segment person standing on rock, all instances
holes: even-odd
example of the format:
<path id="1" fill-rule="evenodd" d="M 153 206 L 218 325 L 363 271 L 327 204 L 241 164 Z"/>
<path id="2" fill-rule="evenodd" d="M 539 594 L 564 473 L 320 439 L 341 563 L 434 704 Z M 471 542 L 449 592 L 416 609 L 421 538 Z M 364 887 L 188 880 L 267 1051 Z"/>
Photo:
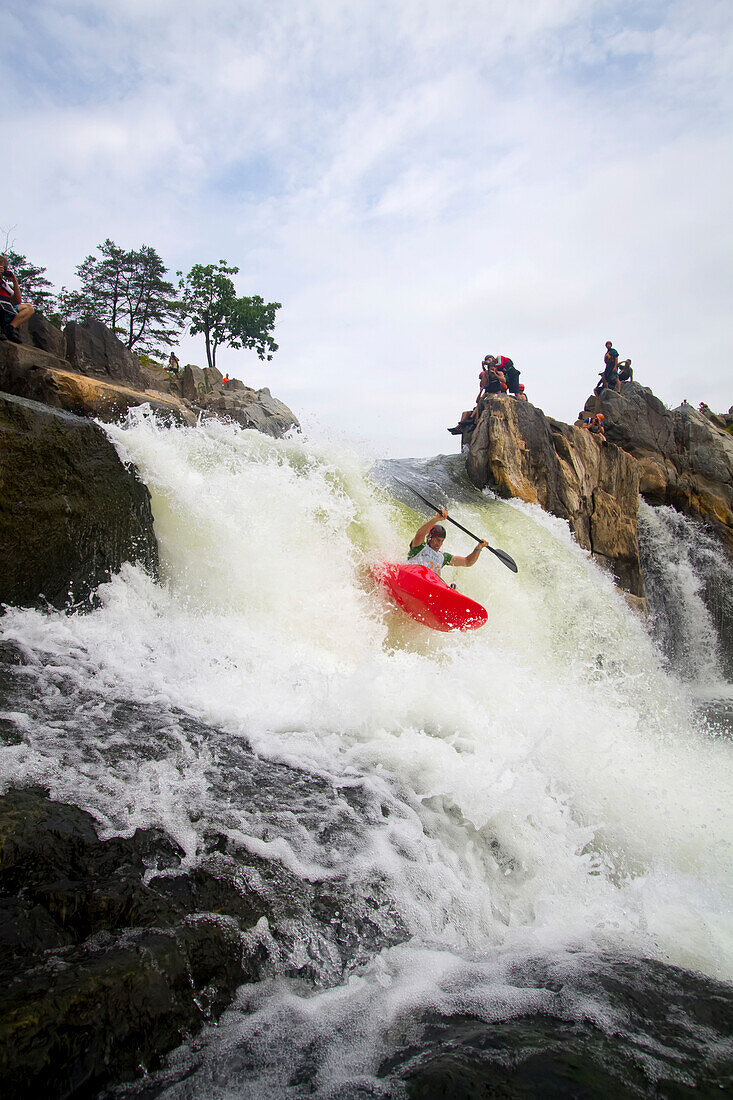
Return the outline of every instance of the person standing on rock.
<path id="1" fill-rule="evenodd" d="M 28 321 L 35 311 L 33 305 L 22 301 L 20 288 L 15 274 L 10 270 L 8 260 L 5 255 L 0 255 L 0 338 L 5 339 L 17 344 L 22 342 L 17 330 L 20 325 Z"/>
<path id="2" fill-rule="evenodd" d="M 174 352 L 171 351 L 166 369 L 169 373 L 178 375 L 180 370 L 180 364 L 178 359 Z"/>
<path id="3" fill-rule="evenodd" d="M 604 369 L 601 373 L 599 382 L 594 391 L 597 395 L 604 388 L 608 388 L 616 392 L 620 392 L 620 385 L 618 371 L 619 353 L 612 345 L 612 341 L 607 341 L 605 346 L 606 350 L 604 357 Z"/>
<path id="4" fill-rule="evenodd" d="M 426 521 L 418 530 L 412 540 L 408 552 L 408 563 L 426 565 L 439 576 L 444 565 L 461 566 L 473 566 L 479 558 L 480 551 L 489 545 L 485 540 L 480 540 L 472 552 L 466 556 L 455 556 L 441 550 L 446 536 L 446 530 L 438 521 L 447 519 L 446 509 L 441 509 L 433 518 Z"/>

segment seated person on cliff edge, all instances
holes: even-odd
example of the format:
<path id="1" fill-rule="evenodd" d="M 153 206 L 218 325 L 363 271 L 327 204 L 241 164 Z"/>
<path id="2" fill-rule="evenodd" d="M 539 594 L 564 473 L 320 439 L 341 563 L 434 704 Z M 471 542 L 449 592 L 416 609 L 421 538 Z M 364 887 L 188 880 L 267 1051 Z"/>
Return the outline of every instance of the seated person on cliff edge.
<path id="1" fill-rule="evenodd" d="M 517 388 L 517 392 L 513 394 L 516 399 L 522 401 L 528 401 L 525 391 L 525 386 L 520 383 Z"/>
<path id="2" fill-rule="evenodd" d="M 506 393 L 508 388 L 505 376 L 496 358 L 492 356 L 486 356 L 483 362 L 482 369 L 479 378 L 481 388 L 479 392 L 478 401 L 482 396 L 500 393 Z"/>
<path id="3" fill-rule="evenodd" d="M 633 371 L 631 367 L 631 360 L 627 359 L 619 364 L 618 373 L 619 382 L 633 381 Z"/>
<path id="4" fill-rule="evenodd" d="M 438 521 L 447 519 L 447 510 L 441 509 L 433 518 L 426 521 L 418 530 L 412 540 L 408 552 L 408 563 L 426 565 L 439 576 L 444 565 L 461 566 L 473 566 L 479 557 L 480 551 L 489 544 L 483 540 L 479 541 L 473 551 L 465 557 L 452 555 L 441 550 L 446 536 L 446 530 Z"/>
<path id="5" fill-rule="evenodd" d="M 583 419 L 579 426 L 599 436 L 604 443 L 606 441 L 604 422 L 604 413 L 599 413 Z"/>
<path id="6" fill-rule="evenodd" d="M 8 260 L 5 255 L 0 255 L 0 339 L 5 339 L 17 344 L 23 343 L 17 331 L 20 325 L 28 321 L 35 311 L 33 305 L 22 301 L 20 288 L 15 274 L 10 270 Z"/>

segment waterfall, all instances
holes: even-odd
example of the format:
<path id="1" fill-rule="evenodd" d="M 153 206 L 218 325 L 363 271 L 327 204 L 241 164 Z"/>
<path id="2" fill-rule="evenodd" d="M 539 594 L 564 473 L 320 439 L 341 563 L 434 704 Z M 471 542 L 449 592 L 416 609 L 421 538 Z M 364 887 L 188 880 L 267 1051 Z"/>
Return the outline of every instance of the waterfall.
<path id="1" fill-rule="evenodd" d="M 649 610 L 650 628 L 669 666 L 681 680 L 713 693 L 727 694 L 725 682 L 733 681 L 733 563 L 720 544 L 702 524 L 686 517 L 669 507 L 650 507 L 641 501 L 639 513 L 639 544 Z"/>
<path id="2" fill-rule="evenodd" d="M 279 940 L 271 917 L 257 926 L 271 977 L 244 991 L 221 1025 L 176 1055 L 183 1082 L 195 1062 L 199 1076 L 170 1095 L 301 1096 L 287 1074 L 311 1081 L 318 1096 L 394 1095 L 374 1083 L 383 1056 L 412 1041 L 409 1021 L 425 1011 L 497 1021 L 551 1010 L 617 1032 L 622 1017 L 599 985 L 591 997 L 581 975 L 602 972 L 610 956 L 673 964 L 726 982 L 733 979 L 733 936 L 727 892 L 731 878 L 731 743 L 712 730 L 689 683 L 719 682 L 727 665 L 717 625 L 729 622 L 731 589 L 713 544 L 680 517 L 642 507 L 642 532 L 655 642 L 606 576 L 574 542 L 565 523 L 521 502 L 502 502 L 469 486 L 460 457 L 383 463 L 373 469 L 345 447 L 302 439 L 279 441 L 214 420 L 195 427 L 166 426 L 137 410 L 126 425 L 107 429 L 121 454 L 134 462 L 150 490 L 162 565 L 160 584 L 130 565 L 100 589 L 100 606 L 87 615 L 10 608 L 0 622 L 3 641 L 22 654 L 23 670 L 3 718 L 18 734 L 0 749 L 3 788 L 33 783 L 92 812 L 106 837 L 158 825 L 180 844 L 190 869 L 209 859 L 213 837 L 270 863 L 316 900 L 296 916 L 283 910 Z M 518 576 L 486 553 L 474 568 L 449 570 L 446 578 L 489 610 L 488 626 L 470 634 L 434 634 L 394 609 L 368 579 L 371 562 L 404 559 L 409 540 L 427 515 L 394 476 L 449 504 L 464 524 L 516 558 Z M 472 540 L 451 529 L 445 548 L 465 555 Z M 530 980 L 539 958 L 549 979 Z"/>

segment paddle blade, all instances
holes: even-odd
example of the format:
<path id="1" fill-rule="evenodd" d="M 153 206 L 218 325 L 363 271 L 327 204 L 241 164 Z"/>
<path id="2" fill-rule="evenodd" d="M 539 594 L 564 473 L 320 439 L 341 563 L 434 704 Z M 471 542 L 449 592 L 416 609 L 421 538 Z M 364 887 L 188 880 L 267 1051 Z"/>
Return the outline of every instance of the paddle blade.
<path id="1" fill-rule="evenodd" d="M 518 566 L 512 557 L 507 553 L 499 549 L 491 547 L 487 547 L 490 551 L 502 561 L 505 566 L 515 573 L 518 573 Z"/>

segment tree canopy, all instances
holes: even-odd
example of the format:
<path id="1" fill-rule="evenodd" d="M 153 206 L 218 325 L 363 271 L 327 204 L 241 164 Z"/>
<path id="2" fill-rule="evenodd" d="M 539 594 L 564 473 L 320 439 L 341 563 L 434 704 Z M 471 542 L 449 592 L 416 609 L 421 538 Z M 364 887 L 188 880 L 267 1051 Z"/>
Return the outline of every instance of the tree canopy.
<path id="1" fill-rule="evenodd" d="M 182 322 L 182 312 L 176 288 L 164 278 L 167 268 L 154 248 L 144 245 L 138 249 L 124 250 L 108 238 L 97 249 L 99 257 L 91 254 L 75 269 L 81 285 L 77 292 L 62 288 L 59 298 L 61 310 L 67 319 L 97 319 L 111 327 L 130 350 L 150 352 L 160 351 L 161 347 L 173 344 Z"/>
<path id="2" fill-rule="evenodd" d="M 252 349 L 263 360 L 271 360 L 278 347 L 271 335 L 275 325 L 275 314 L 282 304 L 275 302 L 265 303 L 261 296 L 237 297 L 233 281 L 230 276 L 238 274 L 239 268 L 228 266 L 226 260 L 220 260 L 218 264 L 194 265 L 185 277 L 179 270 L 179 283 L 189 334 L 204 336 L 208 366 L 215 367 L 217 350 L 222 344 L 237 349 Z"/>

